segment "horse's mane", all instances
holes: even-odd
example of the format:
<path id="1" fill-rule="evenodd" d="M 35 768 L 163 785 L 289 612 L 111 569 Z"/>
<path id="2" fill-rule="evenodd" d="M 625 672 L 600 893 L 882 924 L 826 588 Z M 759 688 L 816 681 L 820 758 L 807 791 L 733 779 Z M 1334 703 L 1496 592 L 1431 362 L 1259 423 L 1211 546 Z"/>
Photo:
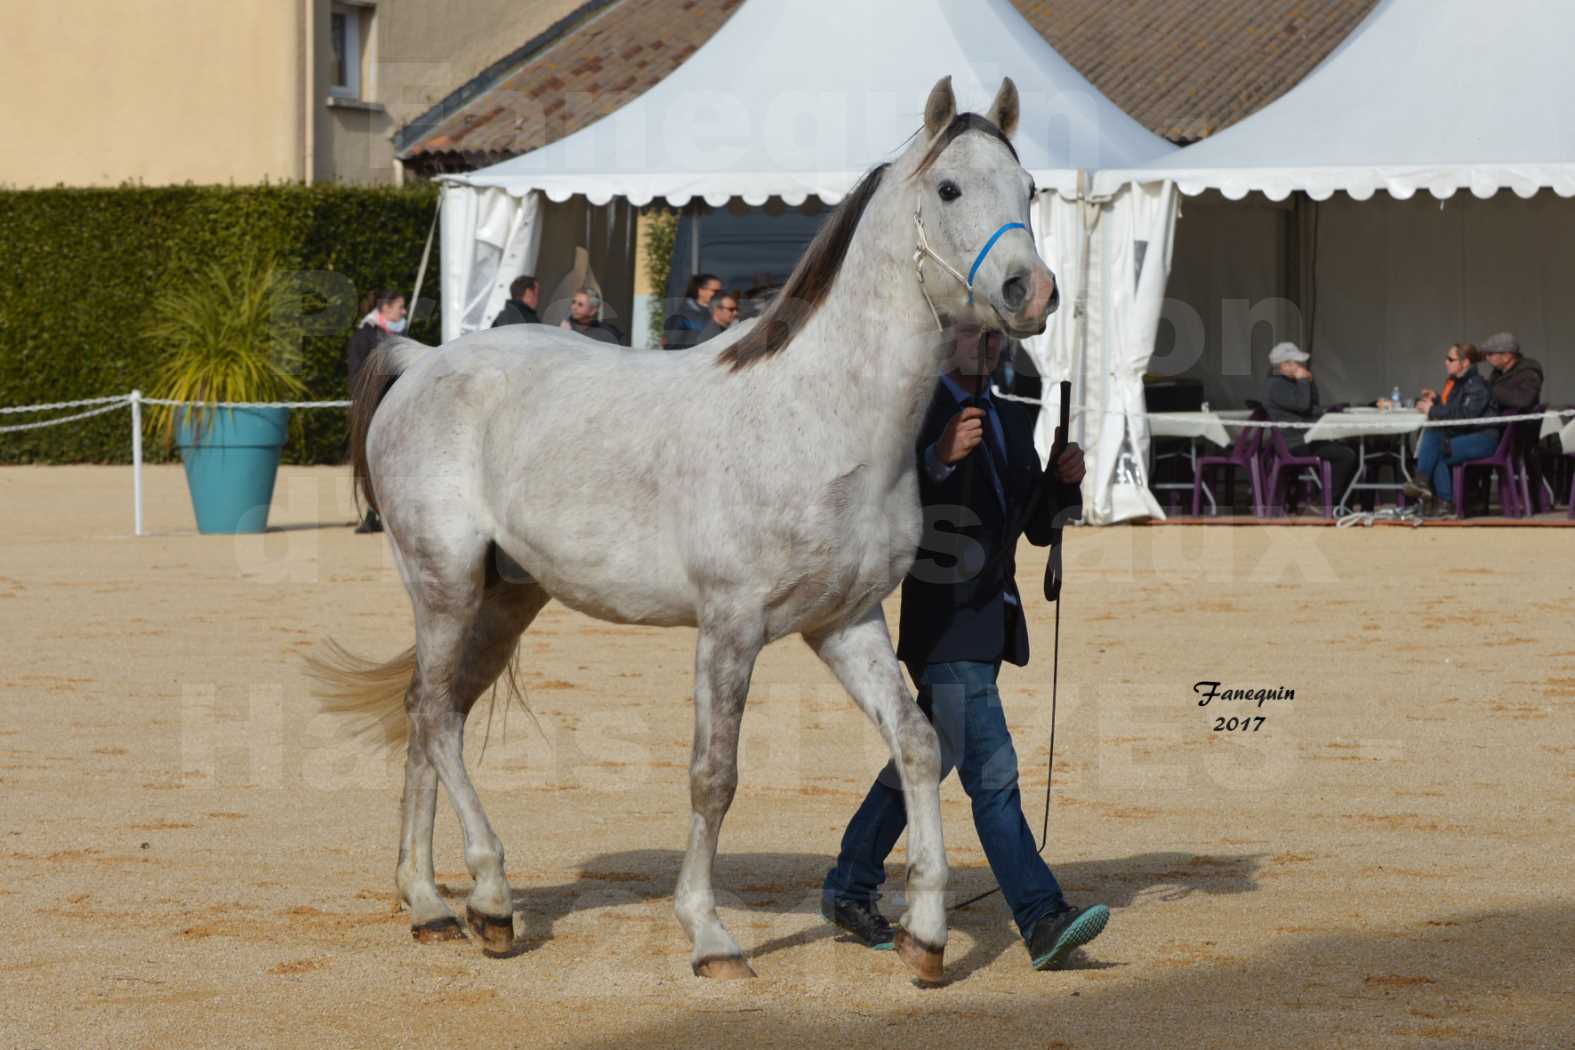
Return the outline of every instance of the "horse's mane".
<path id="1" fill-rule="evenodd" d="M 834 283 L 864 211 L 875 194 L 889 165 L 884 163 L 866 173 L 817 234 L 776 299 L 760 316 L 753 329 L 721 352 L 717 360 L 735 372 L 784 350 L 821 306 Z M 928 170 L 957 137 L 975 129 L 1002 141 L 1015 159 L 1018 155 L 1004 133 L 994 123 L 972 112 L 958 115 L 937 135 L 914 172 L 915 176 Z"/>
<path id="2" fill-rule="evenodd" d="M 813 240 L 780 293 L 759 318 L 753 329 L 719 354 L 719 361 L 736 372 L 785 348 L 811 318 L 827 296 L 844 259 L 860 219 L 879 186 L 888 165 L 883 163 L 865 174 L 849 195 L 837 208 Z"/>

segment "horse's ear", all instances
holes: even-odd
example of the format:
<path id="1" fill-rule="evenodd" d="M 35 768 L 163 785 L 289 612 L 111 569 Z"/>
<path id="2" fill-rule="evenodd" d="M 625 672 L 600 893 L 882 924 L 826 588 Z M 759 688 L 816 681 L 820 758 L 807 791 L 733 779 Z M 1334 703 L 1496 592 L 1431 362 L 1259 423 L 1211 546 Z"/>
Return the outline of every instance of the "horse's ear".
<path id="1" fill-rule="evenodd" d="M 950 76 L 946 76 L 936 83 L 929 96 L 925 109 L 925 127 L 928 138 L 933 139 L 956 118 L 956 103 Z"/>
<path id="2" fill-rule="evenodd" d="M 1010 77 L 1005 77 L 988 114 L 988 119 L 997 126 L 1008 139 L 1014 136 L 1019 123 L 1020 113 L 1020 105 L 1019 94 L 1015 84 Z"/>

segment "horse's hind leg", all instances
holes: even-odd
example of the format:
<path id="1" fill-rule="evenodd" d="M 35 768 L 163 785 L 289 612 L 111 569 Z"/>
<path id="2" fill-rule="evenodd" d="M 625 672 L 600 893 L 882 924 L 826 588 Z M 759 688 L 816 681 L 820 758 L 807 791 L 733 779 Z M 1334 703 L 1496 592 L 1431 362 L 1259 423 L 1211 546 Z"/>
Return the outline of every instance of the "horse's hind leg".
<path id="1" fill-rule="evenodd" d="M 908 822 L 907 890 L 912 905 L 902 919 L 896 937 L 897 953 L 926 981 L 939 981 L 947 935 L 944 894 L 948 874 L 939 803 L 940 754 L 936 734 L 922 714 L 903 681 L 879 604 L 861 617 L 834 630 L 805 638 L 883 734 L 901 777 Z"/>
<path id="2" fill-rule="evenodd" d="M 695 975 L 716 978 L 755 977 L 738 946 L 717 916 L 713 886 L 713 869 L 721 825 L 734 796 L 737 784 L 737 754 L 741 721 L 755 658 L 761 646 L 759 632 L 740 631 L 735 621 L 726 631 L 702 626 L 696 650 L 695 733 L 690 771 L 692 816 L 691 836 L 675 892 L 675 911 L 693 945 L 691 965 Z"/>
<path id="3" fill-rule="evenodd" d="M 412 905 L 415 932 L 419 940 L 424 924 L 446 930 L 451 915 L 438 896 L 432 874 L 431 841 L 436 782 L 441 780 L 460 818 L 464 830 L 466 863 L 475 883 L 466 905 L 470 924 L 491 954 L 508 952 L 513 942 L 512 900 L 505 874 L 503 845 L 492 830 L 463 763 L 463 729 L 467 713 L 508 664 L 520 634 L 548 600 L 544 591 L 532 582 L 487 581 L 485 569 L 478 566 L 471 588 L 439 587 L 443 600 L 417 601 L 417 673 L 406 702 L 411 724 L 411 754 L 407 757 L 406 844 L 421 912 Z M 443 909 L 434 919 L 422 920 L 435 903 Z M 404 894 L 405 851 L 402 847 L 401 890 Z"/>

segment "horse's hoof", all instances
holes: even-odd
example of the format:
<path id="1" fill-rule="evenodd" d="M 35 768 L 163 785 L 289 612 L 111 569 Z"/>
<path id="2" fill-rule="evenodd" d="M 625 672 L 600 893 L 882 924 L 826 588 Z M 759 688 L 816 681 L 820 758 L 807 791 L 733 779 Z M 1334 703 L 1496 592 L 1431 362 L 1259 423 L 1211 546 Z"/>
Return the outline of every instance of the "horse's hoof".
<path id="1" fill-rule="evenodd" d="M 514 942 L 512 914 L 502 917 L 487 916 L 471 907 L 467 906 L 467 918 L 471 929 L 481 941 L 484 954 L 490 957 L 503 957 L 511 954 Z"/>
<path id="2" fill-rule="evenodd" d="M 938 983 L 942 980 L 944 947 L 936 948 L 927 945 L 913 936 L 906 928 L 898 926 L 894 935 L 894 947 L 896 952 L 915 972 L 919 981 L 928 984 Z"/>
<path id="3" fill-rule="evenodd" d="M 412 926 L 411 931 L 414 940 L 423 944 L 429 944 L 457 940 L 464 940 L 466 936 L 464 929 L 456 917 L 449 915 L 418 925 Z"/>
<path id="4" fill-rule="evenodd" d="M 757 975 L 744 959 L 738 956 L 720 956 L 703 959 L 691 965 L 695 976 L 718 980 L 731 980 L 755 978 Z"/>

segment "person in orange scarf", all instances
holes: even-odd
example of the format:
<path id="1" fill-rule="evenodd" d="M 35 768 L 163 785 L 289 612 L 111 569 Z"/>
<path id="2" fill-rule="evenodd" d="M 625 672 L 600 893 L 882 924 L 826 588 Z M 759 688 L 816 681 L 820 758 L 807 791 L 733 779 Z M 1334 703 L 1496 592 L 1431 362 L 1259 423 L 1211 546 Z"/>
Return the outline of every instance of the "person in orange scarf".
<path id="1" fill-rule="evenodd" d="M 1434 428 L 1425 431 L 1419 444 L 1416 478 L 1405 485 L 1405 493 L 1412 498 L 1437 498 L 1436 513 L 1443 513 L 1453 500 L 1452 469 L 1455 464 L 1491 455 L 1501 435 L 1497 426 Z M 1483 359 L 1480 350 L 1470 342 L 1450 346 L 1445 359 L 1448 378 L 1441 392 L 1424 389 L 1416 407 L 1427 414 L 1429 420 L 1464 420 L 1481 418 L 1489 413 L 1491 397 L 1487 384 L 1475 367 Z"/>

